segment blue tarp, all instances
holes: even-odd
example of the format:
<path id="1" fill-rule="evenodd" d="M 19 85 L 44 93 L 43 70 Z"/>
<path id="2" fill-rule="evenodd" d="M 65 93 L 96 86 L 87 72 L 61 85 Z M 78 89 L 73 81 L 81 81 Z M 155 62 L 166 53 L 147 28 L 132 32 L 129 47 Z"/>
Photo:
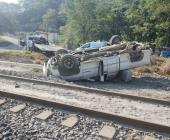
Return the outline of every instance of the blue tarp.
<path id="1" fill-rule="evenodd" d="M 162 51 L 161 55 L 166 58 L 170 57 L 170 51 Z"/>

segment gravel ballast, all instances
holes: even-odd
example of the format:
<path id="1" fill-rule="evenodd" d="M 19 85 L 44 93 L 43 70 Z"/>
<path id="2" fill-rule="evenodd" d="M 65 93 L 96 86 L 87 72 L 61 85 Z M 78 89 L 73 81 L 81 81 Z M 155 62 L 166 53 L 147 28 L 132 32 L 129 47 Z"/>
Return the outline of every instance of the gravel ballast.
<path id="1" fill-rule="evenodd" d="M 148 132 L 120 124 L 113 122 L 92 118 L 79 113 L 75 114 L 75 113 L 65 111 L 38 105 L 26 102 L 27 106 L 25 110 L 23 110 L 18 113 L 13 113 L 9 111 L 9 107 L 10 108 L 19 104 L 25 103 L 25 102 L 13 100 L 8 98 L 6 103 L 1 106 L 0 109 L 0 139 L 6 140 L 19 139 L 30 140 L 28 139 L 34 140 L 41 139 L 39 140 L 57 139 L 62 140 L 64 139 L 71 140 L 75 139 L 80 140 L 78 139 L 85 140 L 101 140 L 106 139 L 98 135 L 102 127 L 106 125 L 114 127 L 116 130 L 116 134 L 114 138 L 116 140 L 129 140 L 133 139 L 137 140 L 141 140 L 146 136 L 150 136 L 156 139 L 156 138 L 160 140 L 170 140 L 170 136 L 166 135 L 166 136 L 153 132 Z M 71 115 L 76 115 L 79 119 L 79 123 L 72 128 L 68 128 L 63 126 L 61 126 L 61 122 Z M 50 118 L 45 121 L 40 120 L 35 118 L 35 116 L 44 110 L 51 110 L 55 113 Z M 1 97 L 0 99 L 5 99 Z"/>

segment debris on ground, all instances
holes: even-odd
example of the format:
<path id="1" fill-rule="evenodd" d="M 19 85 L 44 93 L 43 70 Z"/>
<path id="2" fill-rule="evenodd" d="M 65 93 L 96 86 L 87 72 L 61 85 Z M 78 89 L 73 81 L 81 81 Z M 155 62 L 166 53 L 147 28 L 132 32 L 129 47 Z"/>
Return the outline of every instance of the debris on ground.
<path id="1" fill-rule="evenodd" d="M 16 83 L 15 86 L 15 88 L 19 88 L 20 86 L 20 85 Z"/>
<path id="2" fill-rule="evenodd" d="M 157 74 L 161 76 L 165 76 L 170 77 L 170 58 L 168 59 L 161 57 L 157 56 L 153 56 L 152 58 L 151 65 L 144 66 L 139 68 L 135 69 L 135 72 L 142 74 Z"/>
<path id="3" fill-rule="evenodd" d="M 165 64 L 163 64 L 161 69 L 163 73 L 163 74 L 168 75 L 170 75 L 170 58 L 166 60 Z"/>

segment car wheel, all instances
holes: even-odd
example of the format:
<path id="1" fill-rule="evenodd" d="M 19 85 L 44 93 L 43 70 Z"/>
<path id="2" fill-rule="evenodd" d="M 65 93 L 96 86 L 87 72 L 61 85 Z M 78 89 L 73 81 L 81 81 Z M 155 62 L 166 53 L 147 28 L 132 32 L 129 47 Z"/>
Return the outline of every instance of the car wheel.
<path id="1" fill-rule="evenodd" d="M 76 74 L 78 74 L 80 71 L 79 67 L 79 63 L 78 59 L 74 56 L 70 54 L 65 54 L 67 55 L 63 55 L 60 60 L 58 69 L 59 69 L 60 74 L 63 76 L 70 76 Z"/>
<path id="2" fill-rule="evenodd" d="M 121 40 L 119 36 L 117 35 L 113 35 L 110 40 L 109 42 L 111 46 L 112 45 L 117 44 L 121 42 Z"/>

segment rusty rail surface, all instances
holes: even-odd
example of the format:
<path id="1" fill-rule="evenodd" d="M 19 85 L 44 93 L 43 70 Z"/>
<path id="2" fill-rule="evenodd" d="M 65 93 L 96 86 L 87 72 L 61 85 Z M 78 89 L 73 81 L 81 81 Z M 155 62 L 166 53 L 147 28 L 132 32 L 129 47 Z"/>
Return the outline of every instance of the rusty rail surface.
<path id="1" fill-rule="evenodd" d="M 86 87 L 82 86 L 66 84 L 58 82 L 50 82 L 39 80 L 26 78 L 14 76 L 0 74 L 0 77 L 3 78 L 11 80 L 22 81 L 26 82 L 39 84 L 49 86 L 54 86 L 65 89 L 77 90 L 86 92 L 90 93 L 99 94 L 105 95 L 114 96 L 136 100 L 145 102 L 155 104 L 159 104 L 163 105 L 170 106 L 170 101 L 159 99 L 147 97 L 141 96 L 132 95 L 119 92 L 110 91 L 99 89 Z"/>
<path id="2" fill-rule="evenodd" d="M 36 104 L 39 104 L 44 106 L 53 107 L 55 108 L 64 110 L 77 113 L 81 113 L 88 116 L 112 121 L 117 122 L 121 124 L 127 125 L 133 127 L 131 126 L 138 128 L 146 130 L 159 132 L 162 133 L 169 134 L 170 132 L 170 126 L 167 126 L 159 124 L 149 122 L 141 120 L 130 118 L 113 114 L 108 113 L 84 108 L 79 107 L 65 104 L 49 100 L 50 99 L 45 99 L 38 97 L 34 97 L 27 95 L 22 95 L 14 93 L 2 91 L 0 91 L 0 95 L 1 97 L 12 98 L 18 100 L 20 100 Z"/>

